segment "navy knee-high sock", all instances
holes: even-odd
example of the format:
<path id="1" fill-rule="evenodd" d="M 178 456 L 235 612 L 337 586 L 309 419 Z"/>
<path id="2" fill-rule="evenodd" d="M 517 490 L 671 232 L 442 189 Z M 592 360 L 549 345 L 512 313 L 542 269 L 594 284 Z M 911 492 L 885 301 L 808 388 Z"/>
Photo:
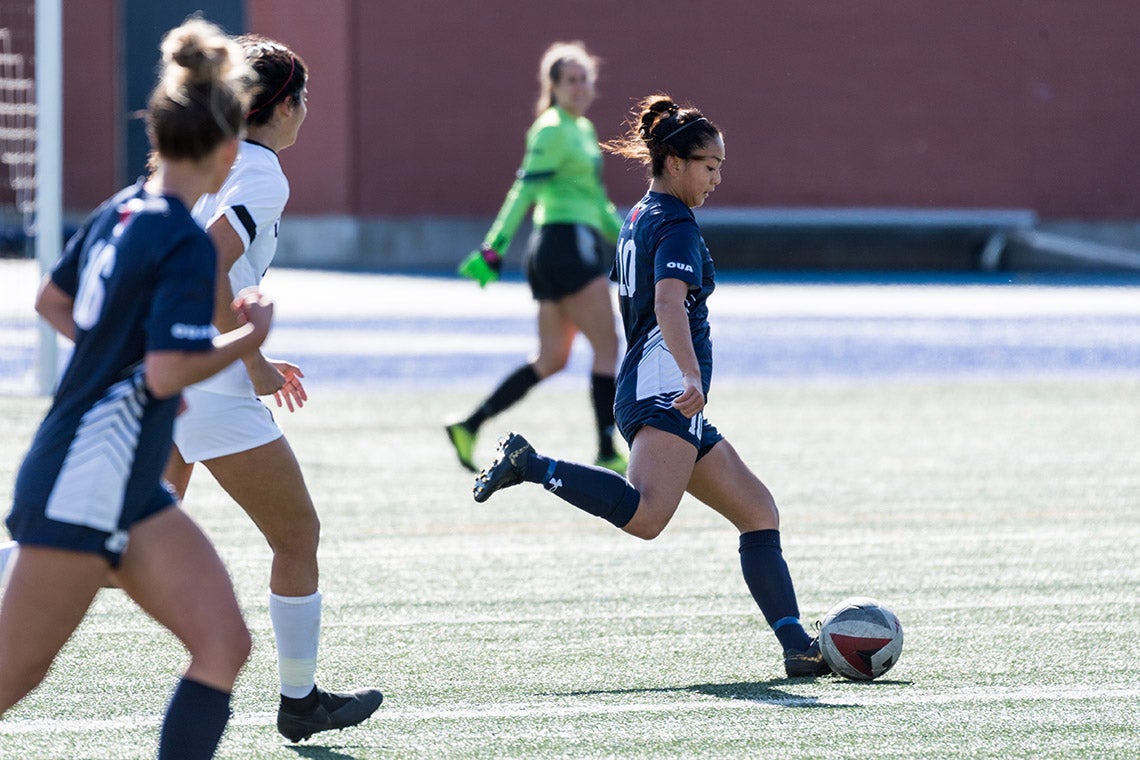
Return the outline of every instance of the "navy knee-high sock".
<path id="1" fill-rule="evenodd" d="M 640 494 L 625 478 L 610 470 L 593 466 L 551 459 L 533 453 L 528 456 L 524 478 L 528 482 L 540 483 L 549 491 L 574 506 L 592 515 L 602 518 L 622 529 L 632 518 L 640 501 Z"/>
<path id="2" fill-rule="evenodd" d="M 230 716 L 230 694 L 183 677 L 175 689 L 167 708 L 161 731 L 158 760 L 195 760 L 212 758 Z"/>
<path id="3" fill-rule="evenodd" d="M 465 426 L 473 431 L 477 431 L 485 421 L 508 408 L 523 398 L 540 380 L 532 364 L 527 364 L 516 369 L 513 373 L 506 377 L 492 393 L 464 422 Z"/>
<path id="4" fill-rule="evenodd" d="M 752 595 L 784 649 L 804 650 L 810 643 L 810 637 L 800 623 L 798 605 L 789 570 L 782 554 L 779 531 L 774 529 L 753 531 L 741 534 L 739 551 L 742 570 L 745 581 Z"/>

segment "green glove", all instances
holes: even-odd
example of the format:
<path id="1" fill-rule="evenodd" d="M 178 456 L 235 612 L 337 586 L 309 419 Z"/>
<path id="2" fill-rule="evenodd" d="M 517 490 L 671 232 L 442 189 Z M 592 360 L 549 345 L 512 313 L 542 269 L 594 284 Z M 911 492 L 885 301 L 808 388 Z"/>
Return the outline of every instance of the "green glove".
<path id="1" fill-rule="evenodd" d="M 479 250 L 473 251 L 462 261 L 458 268 L 458 273 L 465 277 L 476 280 L 483 287 L 499 279 L 502 266 L 502 257 L 492 248 L 485 246 Z"/>

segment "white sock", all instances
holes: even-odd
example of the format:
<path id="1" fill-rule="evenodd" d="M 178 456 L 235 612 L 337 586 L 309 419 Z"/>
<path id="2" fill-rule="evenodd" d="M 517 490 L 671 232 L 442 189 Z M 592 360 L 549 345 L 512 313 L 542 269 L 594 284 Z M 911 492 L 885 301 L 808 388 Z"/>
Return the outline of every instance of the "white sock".
<path id="1" fill-rule="evenodd" d="M 308 696 L 315 684 L 315 674 L 320 632 L 321 610 L 321 594 L 319 590 L 312 595 L 300 597 L 287 597 L 270 593 L 269 610 L 277 647 L 281 694 L 286 697 L 299 699 Z"/>

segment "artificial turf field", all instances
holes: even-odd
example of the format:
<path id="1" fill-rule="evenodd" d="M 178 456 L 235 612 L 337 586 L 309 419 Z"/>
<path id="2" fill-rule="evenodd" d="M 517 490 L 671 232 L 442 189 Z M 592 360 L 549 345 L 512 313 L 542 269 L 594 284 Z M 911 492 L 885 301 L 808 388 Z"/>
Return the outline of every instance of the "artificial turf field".
<path id="1" fill-rule="evenodd" d="M 440 425 L 447 415 L 471 406 L 488 388 L 440 382 L 310 386 L 311 402 L 300 414 L 279 416 L 301 461 L 322 516 L 322 586 L 326 605 L 318 681 L 331 688 L 377 685 L 387 693 L 384 707 L 364 726 L 289 745 L 275 732 L 276 674 L 266 596 L 269 551 L 249 521 L 203 473 L 197 473 L 185 505 L 214 539 L 233 576 L 256 646 L 236 688 L 233 718 L 218 753 L 224 758 L 657 757 L 985 757 L 1128 758 L 1140 755 L 1140 380 L 1136 373 L 980 373 L 961 376 L 735 377 L 715 386 L 707 413 L 771 487 L 782 509 L 784 545 L 806 623 L 847 595 L 869 594 L 894 607 L 907 638 L 899 665 L 873 683 L 784 679 L 779 650 L 739 576 L 734 530 L 712 511 L 687 498 L 662 538 L 646 544 L 529 485 L 511 489 L 478 506 L 470 498 L 471 477 L 454 462 Z M 42 686 L 0 720 L 0 758 L 153 758 L 161 711 L 185 657 L 177 643 L 116 591 L 106 589 Z M 592 423 L 580 375 L 536 388 L 523 403 L 490 423 L 480 443 L 481 458 L 489 457 L 496 432 L 517 428 L 544 452 L 579 459 L 591 457 Z M 46 400 L 0 395 L 0 484 L 5 492 Z"/>

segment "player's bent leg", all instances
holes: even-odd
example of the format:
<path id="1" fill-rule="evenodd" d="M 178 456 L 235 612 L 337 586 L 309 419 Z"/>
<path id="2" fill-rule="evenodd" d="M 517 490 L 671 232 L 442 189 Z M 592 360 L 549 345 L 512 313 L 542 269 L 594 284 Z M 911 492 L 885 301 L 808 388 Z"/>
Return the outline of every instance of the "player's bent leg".
<path id="1" fill-rule="evenodd" d="M 473 493 L 476 502 L 483 502 L 497 491 L 525 481 L 540 484 L 556 496 L 587 513 L 605 519 L 620 529 L 626 525 L 636 509 L 640 497 L 636 489 L 622 477 L 609 470 L 576 463 L 553 459 L 537 454 L 526 439 L 516 433 L 509 433 L 499 440 L 498 457 L 476 477 Z"/>
<path id="2" fill-rule="evenodd" d="M 168 703 L 160 735 L 159 758 L 211 757 L 229 720 L 231 694 L 234 682 L 251 651 L 251 638 L 240 612 L 229 576 L 212 545 L 195 523 L 180 509 L 172 506 L 133 526 L 117 575 L 124 591 L 161 624 L 168 628 L 188 648 L 191 660 Z"/>
<path id="3" fill-rule="evenodd" d="M 536 453 L 527 440 L 516 433 L 509 433 L 500 440 L 497 458 L 476 477 L 473 493 L 476 502 L 486 501 L 496 491 L 524 482 L 538 483 L 558 497 L 587 513 L 604 519 L 638 537 L 650 539 L 658 535 L 671 518 L 684 491 L 685 479 L 695 457 L 694 446 L 674 436 L 646 427 L 634 441 L 643 440 L 646 450 L 636 475 L 644 485 L 647 493 L 640 493 L 638 488 L 621 476 L 607 469 L 546 457 Z M 660 451 L 648 451 L 654 440 L 653 434 L 668 435 L 668 440 L 662 438 Z M 643 439 L 647 430 L 652 433 Z"/>
<path id="4" fill-rule="evenodd" d="M 268 542 L 273 552 L 270 580 L 270 591 L 281 596 L 300 597 L 317 593 L 319 576 L 317 557 L 320 523 L 298 462 L 286 438 L 282 436 L 269 443 L 243 452 L 208 460 L 203 462 L 221 486 L 250 517 Z"/>
<path id="5" fill-rule="evenodd" d="M 214 548 L 202 531 L 186 513 L 172 506 L 137 524 L 131 529 L 129 543 L 116 574 L 123 589 L 140 607 L 172 632 L 189 649 L 191 661 L 185 673 L 186 677 L 217 690 L 229 692 L 251 649 L 251 637 L 242 617 L 230 578 Z"/>
<path id="6" fill-rule="evenodd" d="M 627 478 L 642 496 L 636 511 L 624 530 L 632 535 L 648 540 L 656 538 L 671 521 L 691 477 L 697 452 L 692 444 L 675 435 L 646 425 L 639 430 L 633 440 Z"/>
<path id="7" fill-rule="evenodd" d="M 24 545 L 13 562 L 9 581 L 0 606 L 0 716 L 42 681 L 59 651 L 82 620 L 101 584 L 109 563 L 99 555 L 38 546 Z"/>

